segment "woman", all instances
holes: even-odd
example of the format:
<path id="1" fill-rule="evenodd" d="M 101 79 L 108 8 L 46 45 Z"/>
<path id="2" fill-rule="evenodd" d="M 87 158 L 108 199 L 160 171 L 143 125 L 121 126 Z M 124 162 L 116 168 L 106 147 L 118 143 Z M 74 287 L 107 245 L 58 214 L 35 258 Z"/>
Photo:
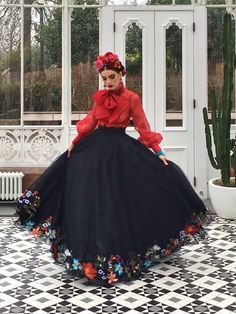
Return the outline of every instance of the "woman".
<path id="1" fill-rule="evenodd" d="M 141 272 L 153 265 L 159 258 L 170 254 L 197 235 L 205 236 L 203 225 L 208 222 L 206 208 L 179 167 L 167 159 L 164 153 L 159 147 L 162 137 L 160 133 L 152 132 L 141 105 L 140 96 L 125 88 L 121 80 L 126 71 L 115 53 L 108 52 L 103 56 L 99 56 L 96 65 L 106 88 L 94 93 L 94 106 L 85 118 L 77 123 L 78 134 L 66 152 L 62 154 L 22 196 L 18 201 L 18 209 L 19 221 L 35 235 L 44 235 L 51 243 L 51 250 L 56 261 L 64 263 L 67 269 L 79 276 L 88 278 L 90 284 L 109 285 L 122 280 L 128 280 L 140 277 Z M 137 140 L 127 135 L 124 130 L 129 124 L 131 117 L 135 128 L 141 136 Z"/>

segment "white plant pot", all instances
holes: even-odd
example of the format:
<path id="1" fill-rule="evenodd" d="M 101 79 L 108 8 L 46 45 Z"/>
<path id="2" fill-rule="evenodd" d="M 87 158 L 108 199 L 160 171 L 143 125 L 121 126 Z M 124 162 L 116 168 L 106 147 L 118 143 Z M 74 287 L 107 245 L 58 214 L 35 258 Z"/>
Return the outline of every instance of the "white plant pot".
<path id="1" fill-rule="evenodd" d="M 213 183 L 213 182 L 219 178 L 215 179 L 213 179 L 208 182 L 209 186 L 209 192 L 212 204 L 215 211 L 217 215 L 223 218 L 230 219 L 236 219 L 236 187 L 226 187 L 217 185 Z"/>

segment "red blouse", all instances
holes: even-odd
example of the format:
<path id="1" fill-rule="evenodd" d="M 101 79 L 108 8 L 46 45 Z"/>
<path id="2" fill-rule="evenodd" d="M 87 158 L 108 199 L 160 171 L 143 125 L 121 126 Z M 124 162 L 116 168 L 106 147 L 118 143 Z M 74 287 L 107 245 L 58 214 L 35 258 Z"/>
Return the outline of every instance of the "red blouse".
<path id="1" fill-rule="evenodd" d="M 162 140 L 162 136 L 160 133 L 152 132 L 142 107 L 141 100 L 137 94 L 125 88 L 122 82 L 118 91 L 102 90 L 97 91 L 94 95 L 94 105 L 92 109 L 83 120 L 77 122 L 76 126 L 78 134 L 71 143 L 76 144 L 79 140 L 79 139 L 89 134 L 98 126 L 125 128 L 129 125 L 130 119 L 132 117 L 135 129 L 139 132 L 140 136 L 138 140 L 146 146 L 153 149 L 156 152 L 160 150 L 159 144 Z"/>

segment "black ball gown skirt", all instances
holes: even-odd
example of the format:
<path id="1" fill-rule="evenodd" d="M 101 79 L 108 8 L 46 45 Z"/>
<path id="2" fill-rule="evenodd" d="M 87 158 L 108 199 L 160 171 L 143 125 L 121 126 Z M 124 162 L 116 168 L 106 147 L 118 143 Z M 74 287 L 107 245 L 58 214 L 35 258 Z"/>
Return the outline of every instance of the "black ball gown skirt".
<path id="1" fill-rule="evenodd" d="M 182 170 L 174 163 L 170 161 L 167 167 L 152 151 L 135 139 L 127 135 L 124 128 L 113 128 L 99 127 L 76 144 L 69 159 L 66 152 L 60 155 L 18 200 L 17 205 L 18 222 L 35 235 L 44 236 L 51 244 L 51 251 L 55 260 L 64 264 L 67 270 L 81 277 L 87 277 L 90 283 L 109 285 L 122 280 L 138 278 L 141 273 L 156 263 L 160 257 L 170 254 L 197 236 L 204 237 L 207 231 L 204 227 L 210 220 L 205 206 L 192 187 Z"/>

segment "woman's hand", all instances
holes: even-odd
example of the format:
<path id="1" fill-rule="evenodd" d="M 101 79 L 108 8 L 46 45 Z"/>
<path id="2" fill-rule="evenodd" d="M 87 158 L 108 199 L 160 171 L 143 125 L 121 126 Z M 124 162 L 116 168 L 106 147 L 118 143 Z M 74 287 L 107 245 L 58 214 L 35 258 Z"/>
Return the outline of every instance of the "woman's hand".
<path id="1" fill-rule="evenodd" d="M 68 148 L 68 150 L 67 148 L 68 152 L 67 157 L 69 158 L 71 154 L 71 152 L 73 149 L 75 145 L 72 143 L 71 143 Z"/>
<path id="2" fill-rule="evenodd" d="M 164 164 L 164 165 L 168 165 L 168 159 L 165 155 L 164 151 L 161 149 L 155 153 L 162 161 Z"/>
<path id="3" fill-rule="evenodd" d="M 164 155 L 160 155 L 159 158 L 161 159 L 164 164 L 164 165 L 168 165 L 168 160 L 166 156 Z"/>

